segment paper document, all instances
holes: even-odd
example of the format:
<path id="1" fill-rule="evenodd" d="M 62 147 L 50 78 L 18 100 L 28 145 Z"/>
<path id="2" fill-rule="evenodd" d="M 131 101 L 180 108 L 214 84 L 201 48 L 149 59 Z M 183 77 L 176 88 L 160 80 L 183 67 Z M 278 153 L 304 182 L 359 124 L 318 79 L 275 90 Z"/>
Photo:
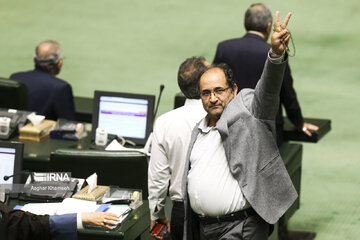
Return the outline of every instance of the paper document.
<path id="1" fill-rule="evenodd" d="M 129 151 L 129 150 L 133 151 L 137 151 L 142 153 L 149 154 L 149 151 L 144 148 L 139 148 L 131 147 L 125 147 L 120 144 L 115 138 L 105 149 L 107 151 Z"/>
<path id="2" fill-rule="evenodd" d="M 49 214 L 47 215 L 64 214 L 73 213 L 90 212 L 94 212 L 97 208 L 96 202 L 94 201 L 89 201 L 70 198 L 66 198 L 60 203 L 32 203 L 24 205 L 21 209 L 21 210 L 30 212 L 36 214 L 42 215 Z"/>
<path id="3" fill-rule="evenodd" d="M 108 212 L 113 213 L 118 216 L 119 220 L 116 225 L 120 224 L 128 215 L 130 213 L 131 209 L 128 205 L 112 205 L 105 211 Z"/>
<path id="4" fill-rule="evenodd" d="M 96 202 L 95 201 L 91 201 L 83 200 L 72 198 L 67 198 L 63 200 L 63 201 L 59 206 L 57 211 L 56 214 L 65 214 L 72 213 L 91 212 L 95 212 L 95 211 L 97 208 Z"/>
<path id="5" fill-rule="evenodd" d="M 27 204 L 22 207 L 21 210 L 30 212 L 31 213 L 39 215 L 52 215 L 56 214 L 58 208 L 61 203 L 29 203 L 31 204 Z"/>
<path id="6" fill-rule="evenodd" d="M 131 210 L 131 208 L 127 205 L 112 205 L 105 211 L 108 212 L 113 213 L 119 217 L 119 218 L 123 217 L 123 216 L 128 214 Z"/>

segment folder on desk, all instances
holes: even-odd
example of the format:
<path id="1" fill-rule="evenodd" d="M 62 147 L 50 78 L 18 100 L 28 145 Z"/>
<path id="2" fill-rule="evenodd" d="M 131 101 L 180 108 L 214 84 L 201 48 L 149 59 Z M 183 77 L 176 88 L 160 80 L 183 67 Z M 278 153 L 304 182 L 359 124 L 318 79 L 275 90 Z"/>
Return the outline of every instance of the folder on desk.
<path id="1" fill-rule="evenodd" d="M 131 208 L 129 205 L 125 204 L 114 204 L 108 203 L 106 204 L 102 204 L 97 208 L 95 212 L 107 212 L 115 214 L 115 215 L 121 219 L 121 218 L 125 218 L 131 210 Z"/>
<path id="2" fill-rule="evenodd" d="M 132 209 L 129 205 L 124 204 L 116 205 L 109 203 L 105 204 L 98 205 L 98 210 L 97 208 L 96 212 L 107 212 L 115 214 L 119 219 L 116 223 L 115 225 L 111 225 L 113 230 L 114 229 L 128 216 Z M 104 228 L 101 226 L 97 226 L 87 225 L 84 227 L 89 228 Z"/>

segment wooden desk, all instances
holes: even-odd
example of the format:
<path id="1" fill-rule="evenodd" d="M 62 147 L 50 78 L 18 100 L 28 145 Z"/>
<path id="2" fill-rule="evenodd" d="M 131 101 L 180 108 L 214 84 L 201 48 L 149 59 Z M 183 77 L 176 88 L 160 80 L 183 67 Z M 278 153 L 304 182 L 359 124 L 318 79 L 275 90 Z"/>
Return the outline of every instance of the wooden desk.
<path id="1" fill-rule="evenodd" d="M 127 217 L 121 224 L 120 226 L 112 230 L 104 229 L 93 228 L 89 228 L 78 230 L 78 240 L 97 240 L 101 239 L 126 240 L 134 240 L 132 239 L 142 240 L 151 239 L 149 232 L 150 218 L 148 202 L 147 200 L 144 200 L 143 204 L 139 207 L 131 212 Z M 16 205 L 23 205 L 28 202 L 12 199 L 6 204 L 13 208 Z"/>

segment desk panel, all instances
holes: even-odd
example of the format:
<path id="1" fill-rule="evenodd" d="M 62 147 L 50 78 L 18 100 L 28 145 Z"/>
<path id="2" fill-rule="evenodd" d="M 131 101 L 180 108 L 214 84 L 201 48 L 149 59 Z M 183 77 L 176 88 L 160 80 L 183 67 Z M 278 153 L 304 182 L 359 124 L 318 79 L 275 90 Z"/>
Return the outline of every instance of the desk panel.
<path id="1" fill-rule="evenodd" d="M 139 238 L 139 239 L 143 239 L 147 237 L 149 229 L 150 222 L 150 218 L 148 202 L 146 199 L 142 205 L 130 213 L 126 220 L 122 223 L 120 227 L 115 230 L 93 229 L 87 229 L 79 230 L 79 240 L 85 240 L 106 239 L 118 239 L 131 240 Z"/>
<path id="2" fill-rule="evenodd" d="M 286 226 L 288 221 L 295 212 L 300 208 L 301 182 L 302 159 L 302 151 L 303 149 L 301 144 L 283 143 L 279 150 L 287 170 L 295 188 L 299 196 L 285 214 L 280 218 L 279 222 L 280 226 Z"/>

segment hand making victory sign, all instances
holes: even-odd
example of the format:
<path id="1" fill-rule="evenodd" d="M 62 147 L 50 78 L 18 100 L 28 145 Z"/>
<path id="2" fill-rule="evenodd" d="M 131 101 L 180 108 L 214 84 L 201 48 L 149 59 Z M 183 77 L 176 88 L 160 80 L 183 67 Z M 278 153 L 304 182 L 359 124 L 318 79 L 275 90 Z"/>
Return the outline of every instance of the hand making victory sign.
<path id="1" fill-rule="evenodd" d="M 286 28 L 289 20 L 291 16 L 291 13 L 289 12 L 286 17 L 283 23 L 280 26 L 279 17 L 279 11 L 276 11 L 275 19 L 274 24 L 274 31 L 271 38 L 271 51 L 276 54 L 281 56 L 286 48 L 286 47 L 291 36 L 289 31 Z"/>

